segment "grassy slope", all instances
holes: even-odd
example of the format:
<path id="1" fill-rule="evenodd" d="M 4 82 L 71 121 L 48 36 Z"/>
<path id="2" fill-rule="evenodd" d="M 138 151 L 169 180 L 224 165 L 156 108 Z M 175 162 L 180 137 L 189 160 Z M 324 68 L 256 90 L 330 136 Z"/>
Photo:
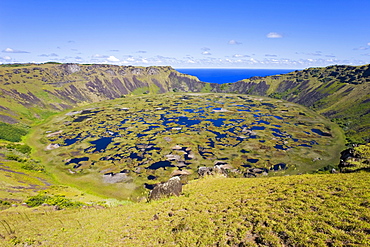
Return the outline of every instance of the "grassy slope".
<path id="1" fill-rule="evenodd" d="M 18 206 L 22 204 L 28 197 L 43 193 L 53 196 L 59 195 L 75 201 L 94 204 L 105 202 L 106 198 L 93 195 L 59 182 L 52 177 L 54 176 L 45 170 L 43 164 L 32 158 L 27 154 L 25 154 L 13 149 L 5 148 L 10 144 L 15 144 L 8 142 L 0 141 L 0 210 L 8 208 L 13 204 Z M 9 156 L 17 157 L 18 160 L 8 160 Z M 1 205 L 3 201 L 8 205 Z"/>
<path id="2" fill-rule="evenodd" d="M 0 66 L 0 105 L 6 108 L 0 108 L 0 115 L 5 115 L 6 117 L 0 116 L 0 121 L 11 122 L 19 121 L 26 124 L 31 124 L 35 121 L 45 118 L 68 107 L 71 108 L 82 104 L 102 101 L 109 99 L 118 98 L 126 94 L 134 94 L 168 92 L 173 86 L 169 78 L 170 74 L 172 73 L 179 77 L 179 83 L 181 84 L 184 78 L 193 82 L 200 82 L 196 77 L 188 75 L 183 75 L 169 67 L 135 67 L 129 66 L 95 65 L 57 64 L 29 64 L 29 65 L 13 67 Z"/>
<path id="3" fill-rule="evenodd" d="M 346 132 L 349 142 L 355 142 L 359 143 L 370 140 L 370 77 L 370 66 L 331 66 L 323 68 L 312 68 L 301 71 L 297 71 L 284 75 L 250 79 L 226 85 L 206 84 L 199 82 L 195 77 L 181 74 L 169 67 L 141 67 L 101 65 L 45 64 L 41 65 L 28 64 L 28 65 L 12 67 L 6 66 L 0 66 L 0 106 L 4 106 L 9 109 L 0 109 L 0 121 L 10 122 L 19 121 L 28 124 L 51 115 L 68 107 L 70 108 L 76 105 L 120 97 L 125 94 L 155 93 L 172 91 L 185 92 L 195 91 L 210 92 L 234 92 L 261 95 L 284 99 L 304 105 L 340 124 Z M 124 84 L 117 86 L 113 80 L 118 80 Z M 265 84 L 264 90 L 258 85 Z M 157 84 L 153 83 L 155 78 Z"/>
<path id="4" fill-rule="evenodd" d="M 252 94 L 263 95 L 275 98 L 280 98 L 304 105 L 338 123 L 345 131 L 349 142 L 360 143 L 369 142 L 370 138 L 370 65 L 364 65 L 362 66 L 331 66 L 323 68 L 312 68 L 300 71 L 297 71 L 282 75 L 248 79 L 232 84 L 228 90 L 220 90 L 223 91 L 234 91 Z M 262 85 L 268 85 L 264 89 Z"/>
<path id="5" fill-rule="evenodd" d="M 46 207 L 41 207 L 36 210 L 24 208 L 12 209 L 0 212 L 0 245 L 4 246 L 32 244 L 34 246 L 205 246 L 258 246 L 368 246 L 370 242 L 369 236 L 370 224 L 370 190 L 368 186 L 370 179 L 370 173 L 356 173 L 352 174 L 312 175 L 249 179 L 206 178 L 194 181 L 185 186 L 182 196 L 149 203 L 143 203 L 103 209 L 95 208 L 61 211 L 52 211 Z"/>
<path id="6" fill-rule="evenodd" d="M 246 179 L 230 179 L 212 178 L 195 181 L 185 187 L 183 196 L 146 204 L 142 203 L 107 209 L 92 208 L 62 211 L 52 211 L 47 207 L 41 207 L 36 210 L 18 207 L 0 212 L 0 245 L 9 246 L 15 244 L 24 245 L 63 246 L 116 246 L 173 245 L 185 246 L 204 245 L 249 245 L 253 246 L 258 244 L 276 246 L 290 245 L 321 246 L 328 245 L 369 246 L 370 194 L 368 186 L 370 177 L 368 173 L 356 174 L 308 175 L 270 178 Z M 328 102 L 321 101 L 316 110 L 343 108 L 342 112 L 348 111 L 351 119 L 338 117 L 348 129 L 358 126 L 356 121 L 357 108 L 346 108 L 350 105 L 360 106 L 357 101 L 362 102 L 368 97 L 367 83 L 351 91 L 352 103 L 342 104 L 337 99 L 342 97 L 345 89 L 339 89 L 334 85 L 324 89 L 334 94 Z M 25 175 L 12 172 L 1 173 L 2 188 L 9 189 L 19 186 L 34 184 L 42 188 L 46 184 L 35 177 L 44 178 L 42 174 L 25 171 L 20 168 L 21 164 L 16 162 L 2 161 L 2 167 Z M 29 109 L 10 101 L 10 105 L 24 118 L 32 121 L 24 121 L 28 124 L 38 118 L 35 114 L 45 118 L 50 111 L 40 112 L 36 109 Z M 79 199 L 85 197 L 83 193 L 69 187 L 58 187 L 48 189 L 53 194 L 65 194 Z M 21 199 L 29 193 L 38 193 L 30 188 L 29 192 L 23 191 L 24 195 L 11 193 L 14 199 Z M 48 98 L 42 93 L 36 94 L 36 89 L 35 96 Z M 336 106 L 328 107 L 334 102 L 338 102 Z M 152 90 L 159 90 L 153 85 Z M 159 216 L 155 221 L 154 215 Z"/>

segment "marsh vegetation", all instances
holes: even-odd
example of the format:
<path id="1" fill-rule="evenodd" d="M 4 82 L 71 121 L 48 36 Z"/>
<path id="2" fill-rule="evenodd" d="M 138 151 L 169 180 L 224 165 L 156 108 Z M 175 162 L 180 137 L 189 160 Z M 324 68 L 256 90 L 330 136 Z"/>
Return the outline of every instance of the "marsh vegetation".
<path id="1" fill-rule="evenodd" d="M 212 166 L 216 164 L 229 164 L 229 177 L 251 177 L 247 169 L 258 168 L 263 175 L 279 175 L 311 172 L 320 168 L 326 164 L 338 163 L 338 155 L 343 146 L 343 137 L 338 127 L 315 113 L 301 106 L 289 102 L 262 97 L 231 94 L 175 94 L 130 96 L 125 98 L 90 105 L 60 114 L 50 119 L 45 123 L 34 128 L 29 143 L 35 147 L 36 154 L 59 179 L 75 185 L 97 190 L 98 192 L 119 198 L 137 199 L 146 194 L 145 189 L 156 183 L 167 180 L 174 175 L 186 175 L 186 181 L 198 177 L 196 172 L 199 166 Z"/>

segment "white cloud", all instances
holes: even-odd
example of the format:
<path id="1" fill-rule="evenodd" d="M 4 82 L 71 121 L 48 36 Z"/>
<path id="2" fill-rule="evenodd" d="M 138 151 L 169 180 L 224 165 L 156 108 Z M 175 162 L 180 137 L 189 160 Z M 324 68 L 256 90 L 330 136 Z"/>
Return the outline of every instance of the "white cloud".
<path id="1" fill-rule="evenodd" d="M 91 57 L 95 58 L 109 58 L 109 56 L 105 55 L 96 54 Z"/>
<path id="2" fill-rule="evenodd" d="M 108 61 L 113 62 L 119 62 L 120 60 L 114 56 L 109 56 L 107 59 Z"/>
<path id="3" fill-rule="evenodd" d="M 364 46 L 357 48 L 352 49 L 355 50 L 367 50 L 370 48 L 366 47 L 362 47 Z"/>
<path id="4" fill-rule="evenodd" d="M 212 55 L 210 52 L 206 51 L 205 51 L 200 54 L 204 55 Z"/>
<path id="5" fill-rule="evenodd" d="M 242 43 L 235 40 L 230 40 L 228 43 L 228 44 L 233 45 L 238 45 L 242 44 Z"/>
<path id="6" fill-rule="evenodd" d="M 281 38 L 284 36 L 282 34 L 274 32 L 271 32 L 267 34 L 266 37 L 269 38 Z"/>
<path id="7" fill-rule="evenodd" d="M 54 53 L 49 53 L 51 54 L 44 54 L 38 55 L 41 57 L 58 57 L 58 54 Z"/>
<path id="8" fill-rule="evenodd" d="M 3 56 L 5 57 L 0 57 L 0 61 L 1 60 L 5 61 L 3 60 L 8 61 L 12 60 L 12 58 L 8 56 Z"/>
<path id="9" fill-rule="evenodd" d="M 210 51 L 211 49 L 207 47 L 204 47 L 200 49 L 203 51 Z"/>
<path id="10" fill-rule="evenodd" d="M 10 53 L 28 53 L 30 52 L 20 50 L 16 50 L 11 48 L 7 48 L 5 49 L 1 52 Z"/>
<path id="11" fill-rule="evenodd" d="M 235 54 L 232 56 L 235 58 L 250 57 L 249 55 Z"/>
<path id="12" fill-rule="evenodd" d="M 366 44 L 368 45 L 369 46 L 370 46 L 370 42 Z"/>

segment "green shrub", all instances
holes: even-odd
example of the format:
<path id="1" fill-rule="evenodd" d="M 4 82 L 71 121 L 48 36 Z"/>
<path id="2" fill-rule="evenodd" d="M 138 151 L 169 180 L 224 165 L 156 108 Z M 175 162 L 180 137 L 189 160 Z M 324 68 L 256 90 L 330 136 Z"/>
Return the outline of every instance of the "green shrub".
<path id="1" fill-rule="evenodd" d="M 57 206 L 60 208 L 71 208 L 83 206 L 84 204 L 80 202 L 75 202 L 70 199 L 68 199 L 62 196 L 55 196 L 49 198 L 44 202 L 50 205 Z"/>
<path id="2" fill-rule="evenodd" d="M 45 203 L 46 204 L 53 206 L 57 206 L 60 208 L 66 208 L 79 207 L 84 205 L 83 203 L 79 202 L 75 202 L 70 199 L 66 198 L 63 196 L 57 195 L 59 196 L 49 196 L 45 194 L 41 193 L 37 194 L 39 195 L 29 197 L 25 202 L 28 206 L 33 207 L 39 206 Z"/>
<path id="3" fill-rule="evenodd" d="M 50 196 L 43 194 L 37 194 L 39 195 L 29 197 L 25 202 L 28 206 L 33 207 L 39 206 L 46 202 L 50 197 Z"/>
<path id="4" fill-rule="evenodd" d="M 13 125 L 2 122 L 0 122 L 0 139 L 1 139 L 13 142 L 17 142 L 21 141 L 22 136 L 26 135 L 27 133 L 28 132 L 24 129 L 17 127 Z"/>
<path id="5" fill-rule="evenodd" d="M 17 155 L 15 154 L 7 154 L 6 157 L 6 159 L 11 160 L 13 160 L 18 161 L 22 159 Z"/>
<path id="6" fill-rule="evenodd" d="M 31 151 L 31 147 L 25 144 L 10 144 L 6 146 L 8 147 L 6 148 L 11 149 L 15 149 L 20 152 L 24 154 L 29 154 Z"/>
<path id="7" fill-rule="evenodd" d="M 0 205 L 5 206 L 10 206 L 11 205 L 8 201 L 4 201 L 0 199 Z"/>
<path id="8" fill-rule="evenodd" d="M 43 172 L 45 171 L 45 167 L 43 165 L 36 162 L 32 160 L 28 161 L 23 164 L 22 164 L 21 168 L 26 169 L 24 170 L 29 170 Z"/>

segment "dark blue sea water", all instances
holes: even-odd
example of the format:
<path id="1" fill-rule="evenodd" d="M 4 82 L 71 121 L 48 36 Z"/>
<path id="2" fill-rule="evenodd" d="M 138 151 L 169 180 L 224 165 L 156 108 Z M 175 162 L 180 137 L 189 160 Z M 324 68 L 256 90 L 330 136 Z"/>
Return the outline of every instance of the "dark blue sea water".
<path id="1" fill-rule="evenodd" d="M 256 76 L 262 76 L 260 77 L 266 76 L 282 74 L 288 73 L 294 71 L 296 71 L 292 69 L 175 69 L 182 73 L 192 75 L 198 77 L 200 81 L 216 83 L 220 84 L 234 82 Z"/>

